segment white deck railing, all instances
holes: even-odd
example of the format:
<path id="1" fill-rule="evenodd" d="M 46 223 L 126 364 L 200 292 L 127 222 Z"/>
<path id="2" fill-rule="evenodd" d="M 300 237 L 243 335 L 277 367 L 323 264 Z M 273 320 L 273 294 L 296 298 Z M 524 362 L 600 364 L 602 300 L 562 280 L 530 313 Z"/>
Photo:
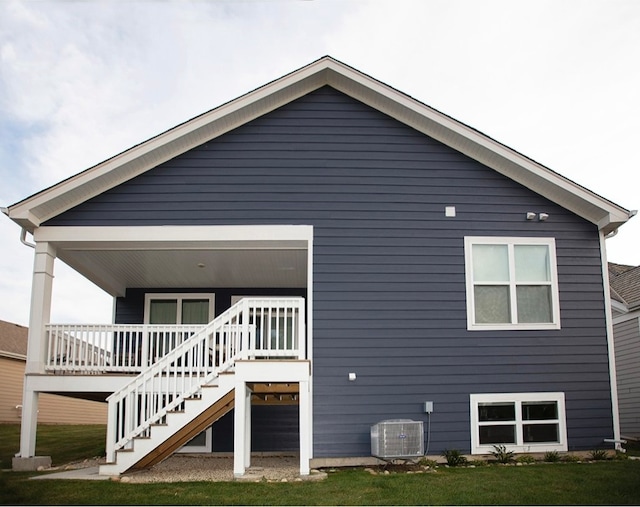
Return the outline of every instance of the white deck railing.
<path id="1" fill-rule="evenodd" d="M 163 422 L 169 411 L 179 408 L 186 398 L 199 397 L 202 386 L 213 381 L 220 372 L 231 370 L 237 359 L 272 358 L 306 359 L 304 298 L 245 298 L 178 345 L 108 398 L 107 461 L 114 461 L 116 450 L 128 447 L 134 437 L 148 435 L 150 425 Z"/>
<path id="2" fill-rule="evenodd" d="M 201 329 L 204 325 L 120 325 L 98 324 L 49 324 L 45 326 L 48 353 L 45 367 L 46 371 L 68 374 L 139 373 Z"/>

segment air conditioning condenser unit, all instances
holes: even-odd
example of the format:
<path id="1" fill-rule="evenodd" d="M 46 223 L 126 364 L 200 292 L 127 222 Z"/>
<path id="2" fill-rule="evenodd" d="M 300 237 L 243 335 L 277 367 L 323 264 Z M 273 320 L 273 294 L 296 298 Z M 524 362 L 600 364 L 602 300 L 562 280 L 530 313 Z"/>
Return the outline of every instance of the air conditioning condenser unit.
<path id="1" fill-rule="evenodd" d="M 401 458 L 410 458 L 423 456 L 424 452 L 424 439 L 423 422 L 406 419 L 399 419 L 395 420 L 388 420 L 379 422 L 371 427 L 371 452 L 373 456 L 384 459 Z"/>

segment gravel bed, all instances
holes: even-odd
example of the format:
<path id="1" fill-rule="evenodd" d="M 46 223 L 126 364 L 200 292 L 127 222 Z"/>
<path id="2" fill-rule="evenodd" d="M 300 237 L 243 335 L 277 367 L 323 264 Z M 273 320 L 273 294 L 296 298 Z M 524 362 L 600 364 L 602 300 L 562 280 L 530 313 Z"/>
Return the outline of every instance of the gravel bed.
<path id="1" fill-rule="evenodd" d="M 179 455 L 172 456 L 148 470 L 127 474 L 121 477 L 119 481 L 135 483 L 158 482 L 176 482 L 199 481 L 222 482 L 235 480 L 233 472 L 233 458 L 207 455 Z M 280 456 L 276 457 L 251 457 L 251 466 L 242 480 L 251 481 L 293 482 L 301 479 L 299 473 L 299 458 L 295 456 Z"/>

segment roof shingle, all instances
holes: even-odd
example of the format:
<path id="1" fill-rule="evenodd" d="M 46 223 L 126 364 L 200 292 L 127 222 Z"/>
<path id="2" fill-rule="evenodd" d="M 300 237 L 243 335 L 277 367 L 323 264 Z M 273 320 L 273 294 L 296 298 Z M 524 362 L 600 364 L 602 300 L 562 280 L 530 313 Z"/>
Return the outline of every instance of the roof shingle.
<path id="1" fill-rule="evenodd" d="M 27 350 L 28 332 L 28 328 L 17 324 L 0 320 L 0 356 L 3 352 L 16 355 L 26 356 Z"/>
<path id="2" fill-rule="evenodd" d="M 610 286 L 613 298 L 626 305 L 629 310 L 640 307 L 640 266 L 631 266 L 612 263 L 609 263 Z"/>

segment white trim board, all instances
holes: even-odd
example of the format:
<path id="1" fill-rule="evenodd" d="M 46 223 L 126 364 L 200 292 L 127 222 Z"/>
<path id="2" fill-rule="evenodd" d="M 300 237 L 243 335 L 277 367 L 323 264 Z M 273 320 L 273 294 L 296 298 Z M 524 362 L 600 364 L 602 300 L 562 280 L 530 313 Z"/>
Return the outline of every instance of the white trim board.
<path id="1" fill-rule="evenodd" d="M 34 233 L 34 241 L 38 242 L 63 243 L 66 248 L 87 247 L 91 246 L 97 249 L 149 248 L 173 248 L 166 245 L 167 242 L 180 243 L 183 248 L 208 248 L 212 246 L 219 248 L 297 248 L 307 249 L 306 242 L 313 238 L 313 227 L 309 225 L 246 225 L 236 226 L 134 226 L 52 227 L 39 227 Z"/>

